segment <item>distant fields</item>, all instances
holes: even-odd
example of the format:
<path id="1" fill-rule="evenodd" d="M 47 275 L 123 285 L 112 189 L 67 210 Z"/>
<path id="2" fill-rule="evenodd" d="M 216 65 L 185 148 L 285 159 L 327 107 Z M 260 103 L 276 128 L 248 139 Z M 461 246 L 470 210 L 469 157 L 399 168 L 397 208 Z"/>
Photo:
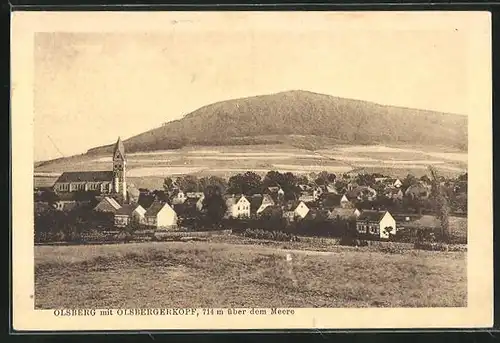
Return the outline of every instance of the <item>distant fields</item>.
<path id="1" fill-rule="evenodd" d="M 339 248 L 333 252 L 287 250 L 253 245 L 240 245 L 209 242 L 152 242 L 91 246 L 35 246 L 35 308 L 43 309 L 84 307 L 88 308 L 211 307 L 467 307 L 466 252 L 454 252 L 406 251 L 402 253 L 384 253 L 367 249 Z M 286 261 L 286 254 L 291 254 L 291 261 Z"/>
<path id="2" fill-rule="evenodd" d="M 333 173 L 344 173 L 356 168 L 364 168 L 366 172 L 377 172 L 402 177 L 410 173 L 418 177 L 427 173 L 427 165 L 431 164 L 444 176 L 456 175 L 467 170 L 467 154 L 455 151 L 444 152 L 441 148 L 370 146 L 336 146 L 313 151 L 281 145 L 252 145 L 248 146 L 191 147 L 177 150 L 133 153 L 128 155 L 128 178 L 139 187 L 161 187 L 155 182 L 167 176 L 190 174 L 201 176 L 216 175 L 226 177 L 236 173 L 251 170 L 263 175 L 270 170 L 288 171 L 301 174 L 326 170 Z M 57 174 L 66 171 L 91 170 L 109 170 L 111 166 L 111 156 L 95 155 L 82 155 L 66 159 L 42 164 L 35 168 L 35 183 L 46 185 L 56 180 Z M 44 173 L 55 173 L 49 177 Z"/>

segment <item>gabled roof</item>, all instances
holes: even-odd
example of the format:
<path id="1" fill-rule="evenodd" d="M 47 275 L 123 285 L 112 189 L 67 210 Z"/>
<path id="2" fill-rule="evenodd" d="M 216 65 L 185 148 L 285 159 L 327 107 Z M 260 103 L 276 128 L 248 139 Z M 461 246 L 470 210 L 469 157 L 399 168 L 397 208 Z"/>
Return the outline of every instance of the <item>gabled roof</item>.
<path id="1" fill-rule="evenodd" d="M 226 204 L 228 207 L 234 205 L 240 201 L 240 199 L 244 197 L 243 195 L 226 195 L 225 198 Z"/>
<path id="2" fill-rule="evenodd" d="M 359 221 L 380 222 L 380 221 L 383 217 L 387 211 L 363 210 L 365 211 L 362 211 L 359 217 L 358 218 Z"/>
<path id="3" fill-rule="evenodd" d="M 114 199 L 110 197 L 106 196 L 96 205 L 96 208 L 100 206 L 102 203 L 106 203 L 110 205 L 110 206 L 116 210 L 120 209 L 121 207 L 121 205 Z"/>
<path id="4" fill-rule="evenodd" d="M 302 203 L 304 203 L 304 204 L 308 209 L 309 207 L 305 203 L 306 202 L 298 200 L 300 201 L 293 201 L 289 203 L 288 204 L 287 209 L 291 211 L 293 211 Z"/>
<path id="5" fill-rule="evenodd" d="M 122 157 L 125 158 L 125 149 L 120 137 L 118 137 L 118 139 L 114 147 L 113 154 L 113 156 L 116 156 L 116 152 L 119 151 Z"/>
<path id="6" fill-rule="evenodd" d="M 82 171 L 80 172 L 65 172 L 59 176 L 59 177 L 55 183 L 76 182 L 98 182 L 107 181 L 111 182 L 113 178 L 113 171 Z"/>
<path id="7" fill-rule="evenodd" d="M 413 228 L 425 228 L 432 229 L 439 228 L 441 227 L 441 223 L 439 219 L 435 216 L 429 215 L 422 215 L 420 218 L 404 223 L 404 227 Z"/>
<path id="8" fill-rule="evenodd" d="M 259 208 L 262 204 L 263 200 L 263 196 L 260 194 L 255 194 L 248 198 L 249 202 L 250 200 L 250 209 L 252 213 L 255 213 Z"/>
<path id="9" fill-rule="evenodd" d="M 114 213 L 117 215 L 131 215 L 138 207 L 142 207 L 138 204 L 125 204 L 119 209 Z"/>
<path id="10" fill-rule="evenodd" d="M 119 209 L 121 206 L 116 200 L 110 197 L 105 197 L 104 200 L 105 200 L 112 206 L 116 209 Z"/>
<path id="11" fill-rule="evenodd" d="M 165 206 L 169 206 L 168 203 L 164 202 L 155 201 L 147 210 L 145 214 L 145 216 L 149 217 L 153 217 L 157 215 Z"/>
<path id="12" fill-rule="evenodd" d="M 336 207 L 331 210 L 329 214 L 329 219 L 335 219 L 338 217 L 342 219 L 347 219 L 354 218 L 355 216 L 355 209 L 349 208 L 340 208 Z"/>

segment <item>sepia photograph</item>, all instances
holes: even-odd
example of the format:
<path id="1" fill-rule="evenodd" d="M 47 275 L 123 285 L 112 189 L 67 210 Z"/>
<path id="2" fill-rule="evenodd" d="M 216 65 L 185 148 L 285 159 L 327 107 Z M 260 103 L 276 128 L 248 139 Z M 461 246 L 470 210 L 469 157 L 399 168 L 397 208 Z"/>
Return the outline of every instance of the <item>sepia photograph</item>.
<path id="1" fill-rule="evenodd" d="M 488 13 L 271 12 L 55 13 L 20 13 L 13 21 L 13 54 L 18 51 L 20 58 L 13 62 L 13 135 L 20 137 L 13 141 L 13 274 L 25 289 L 13 297 L 29 312 L 46 314 L 37 324 L 35 314 L 25 315 L 35 321 L 24 326 L 41 329 L 68 323 L 68 327 L 95 328 L 99 321 L 128 320 L 115 328 L 130 328 L 131 320 L 161 324 L 164 316 L 192 318 L 190 329 L 198 321 L 222 321 L 213 328 L 266 328 L 266 321 L 275 328 L 412 326 L 411 321 L 397 320 L 401 310 L 440 310 L 422 321 L 424 326 L 487 325 L 492 319 L 491 103 L 490 26 Z M 359 322 L 339 318 L 350 309 L 362 311 L 395 309 L 388 312 L 360 312 Z M 130 27 L 119 28 L 129 19 Z"/>

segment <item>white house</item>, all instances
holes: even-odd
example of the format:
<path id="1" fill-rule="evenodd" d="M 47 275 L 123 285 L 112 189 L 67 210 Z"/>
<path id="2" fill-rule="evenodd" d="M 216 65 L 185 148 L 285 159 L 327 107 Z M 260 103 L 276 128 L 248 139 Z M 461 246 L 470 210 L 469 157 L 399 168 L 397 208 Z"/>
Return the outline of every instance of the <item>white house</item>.
<path id="1" fill-rule="evenodd" d="M 168 203 L 155 201 L 147 210 L 145 214 L 145 224 L 148 226 L 163 230 L 171 230 L 177 228 L 178 217 L 176 213 L 172 207 Z"/>
<path id="2" fill-rule="evenodd" d="M 115 212 L 114 217 L 114 223 L 116 227 L 124 227 L 132 223 L 141 224 L 145 224 L 145 215 L 146 211 L 141 205 L 137 204 L 125 204 L 119 209 Z"/>
<path id="3" fill-rule="evenodd" d="M 402 186 L 402 182 L 398 179 L 395 179 L 393 183 L 392 182 L 392 186 L 397 187 L 395 188 L 400 188 Z"/>
<path id="4" fill-rule="evenodd" d="M 283 212 L 283 216 L 289 220 L 293 220 L 296 218 L 304 219 L 306 217 L 310 210 L 308 206 L 302 201 L 301 201 L 294 203 L 289 206 L 288 211 Z"/>
<path id="5" fill-rule="evenodd" d="M 396 234 L 396 222 L 393 216 L 387 211 L 379 211 L 368 210 L 361 212 L 356 221 L 356 228 L 359 233 L 365 234 L 369 234 L 378 236 L 383 239 L 388 239 L 390 234 Z"/>
<path id="6" fill-rule="evenodd" d="M 181 204 L 185 202 L 187 198 L 187 196 L 182 190 L 178 189 L 176 189 L 173 193 L 171 197 L 171 201 L 173 205 L 177 204 Z"/>
<path id="7" fill-rule="evenodd" d="M 270 194 L 253 194 L 255 195 L 251 196 L 249 200 L 251 205 L 250 204 L 251 210 L 251 214 L 260 215 L 268 206 L 272 206 L 276 204 Z"/>
<path id="8" fill-rule="evenodd" d="M 239 218 L 249 218 L 251 213 L 251 205 L 249 200 L 243 195 L 237 196 L 231 195 L 228 197 L 226 197 L 226 202 L 227 208 L 226 217 Z"/>

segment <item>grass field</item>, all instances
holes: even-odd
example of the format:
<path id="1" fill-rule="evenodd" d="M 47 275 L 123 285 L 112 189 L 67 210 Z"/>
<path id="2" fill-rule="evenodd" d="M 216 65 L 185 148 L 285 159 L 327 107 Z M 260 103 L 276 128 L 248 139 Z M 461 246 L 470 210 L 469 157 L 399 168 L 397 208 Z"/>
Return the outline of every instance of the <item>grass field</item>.
<path id="1" fill-rule="evenodd" d="M 152 185 L 151 180 L 168 176 L 191 174 L 199 176 L 215 175 L 225 177 L 250 170 L 263 174 L 270 170 L 275 170 L 305 174 L 326 170 L 337 174 L 344 173 L 356 168 L 363 168 L 368 172 L 377 172 L 397 177 L 404 177 L 410 173 L 418 177 L 428 173 L 427 165 L 432 164 L 442 176 L 455 176 L 467 170 L 467 153 L 453 152 L 442 152 L 439 148 L 370 146 L 333 146 L 314 151 L 283 145 L 251 145 L 247 146 L 189 147 L 177 150 L 133 153 L 128 156 L 127 176 L 137 178 L 136 187 L 161 188 L 161 183 Z M 50 183 L 50 178 L 46 173 L 61 173 L 65 171 L 96 170 L 111 170 L 111 157 L 102 155 L 84 155 L 41 164 L 35 168 L 35 172 L 44 174 L 35 178 L 35 184 L 45 186 Z M 52 175 L 53 183 L 58 175 Z"/>
<path id="2" fill-rule="evenodd" d="M 362 249 L 339 249 L 333 252 L 288 250 L 254 245 L 241 245 L 207 242 L 151 242 L 125 244 L 90 246 L 35 246 L 35 308 L 42 309 L 85 307 L 89 308 L 146 307 L 461 307 L 466 306 L 466 252 L 448 252 L 409 251 L 392 254 Z M 291 261 L 286 260 L 286 254 L 291 254 Z"/>

